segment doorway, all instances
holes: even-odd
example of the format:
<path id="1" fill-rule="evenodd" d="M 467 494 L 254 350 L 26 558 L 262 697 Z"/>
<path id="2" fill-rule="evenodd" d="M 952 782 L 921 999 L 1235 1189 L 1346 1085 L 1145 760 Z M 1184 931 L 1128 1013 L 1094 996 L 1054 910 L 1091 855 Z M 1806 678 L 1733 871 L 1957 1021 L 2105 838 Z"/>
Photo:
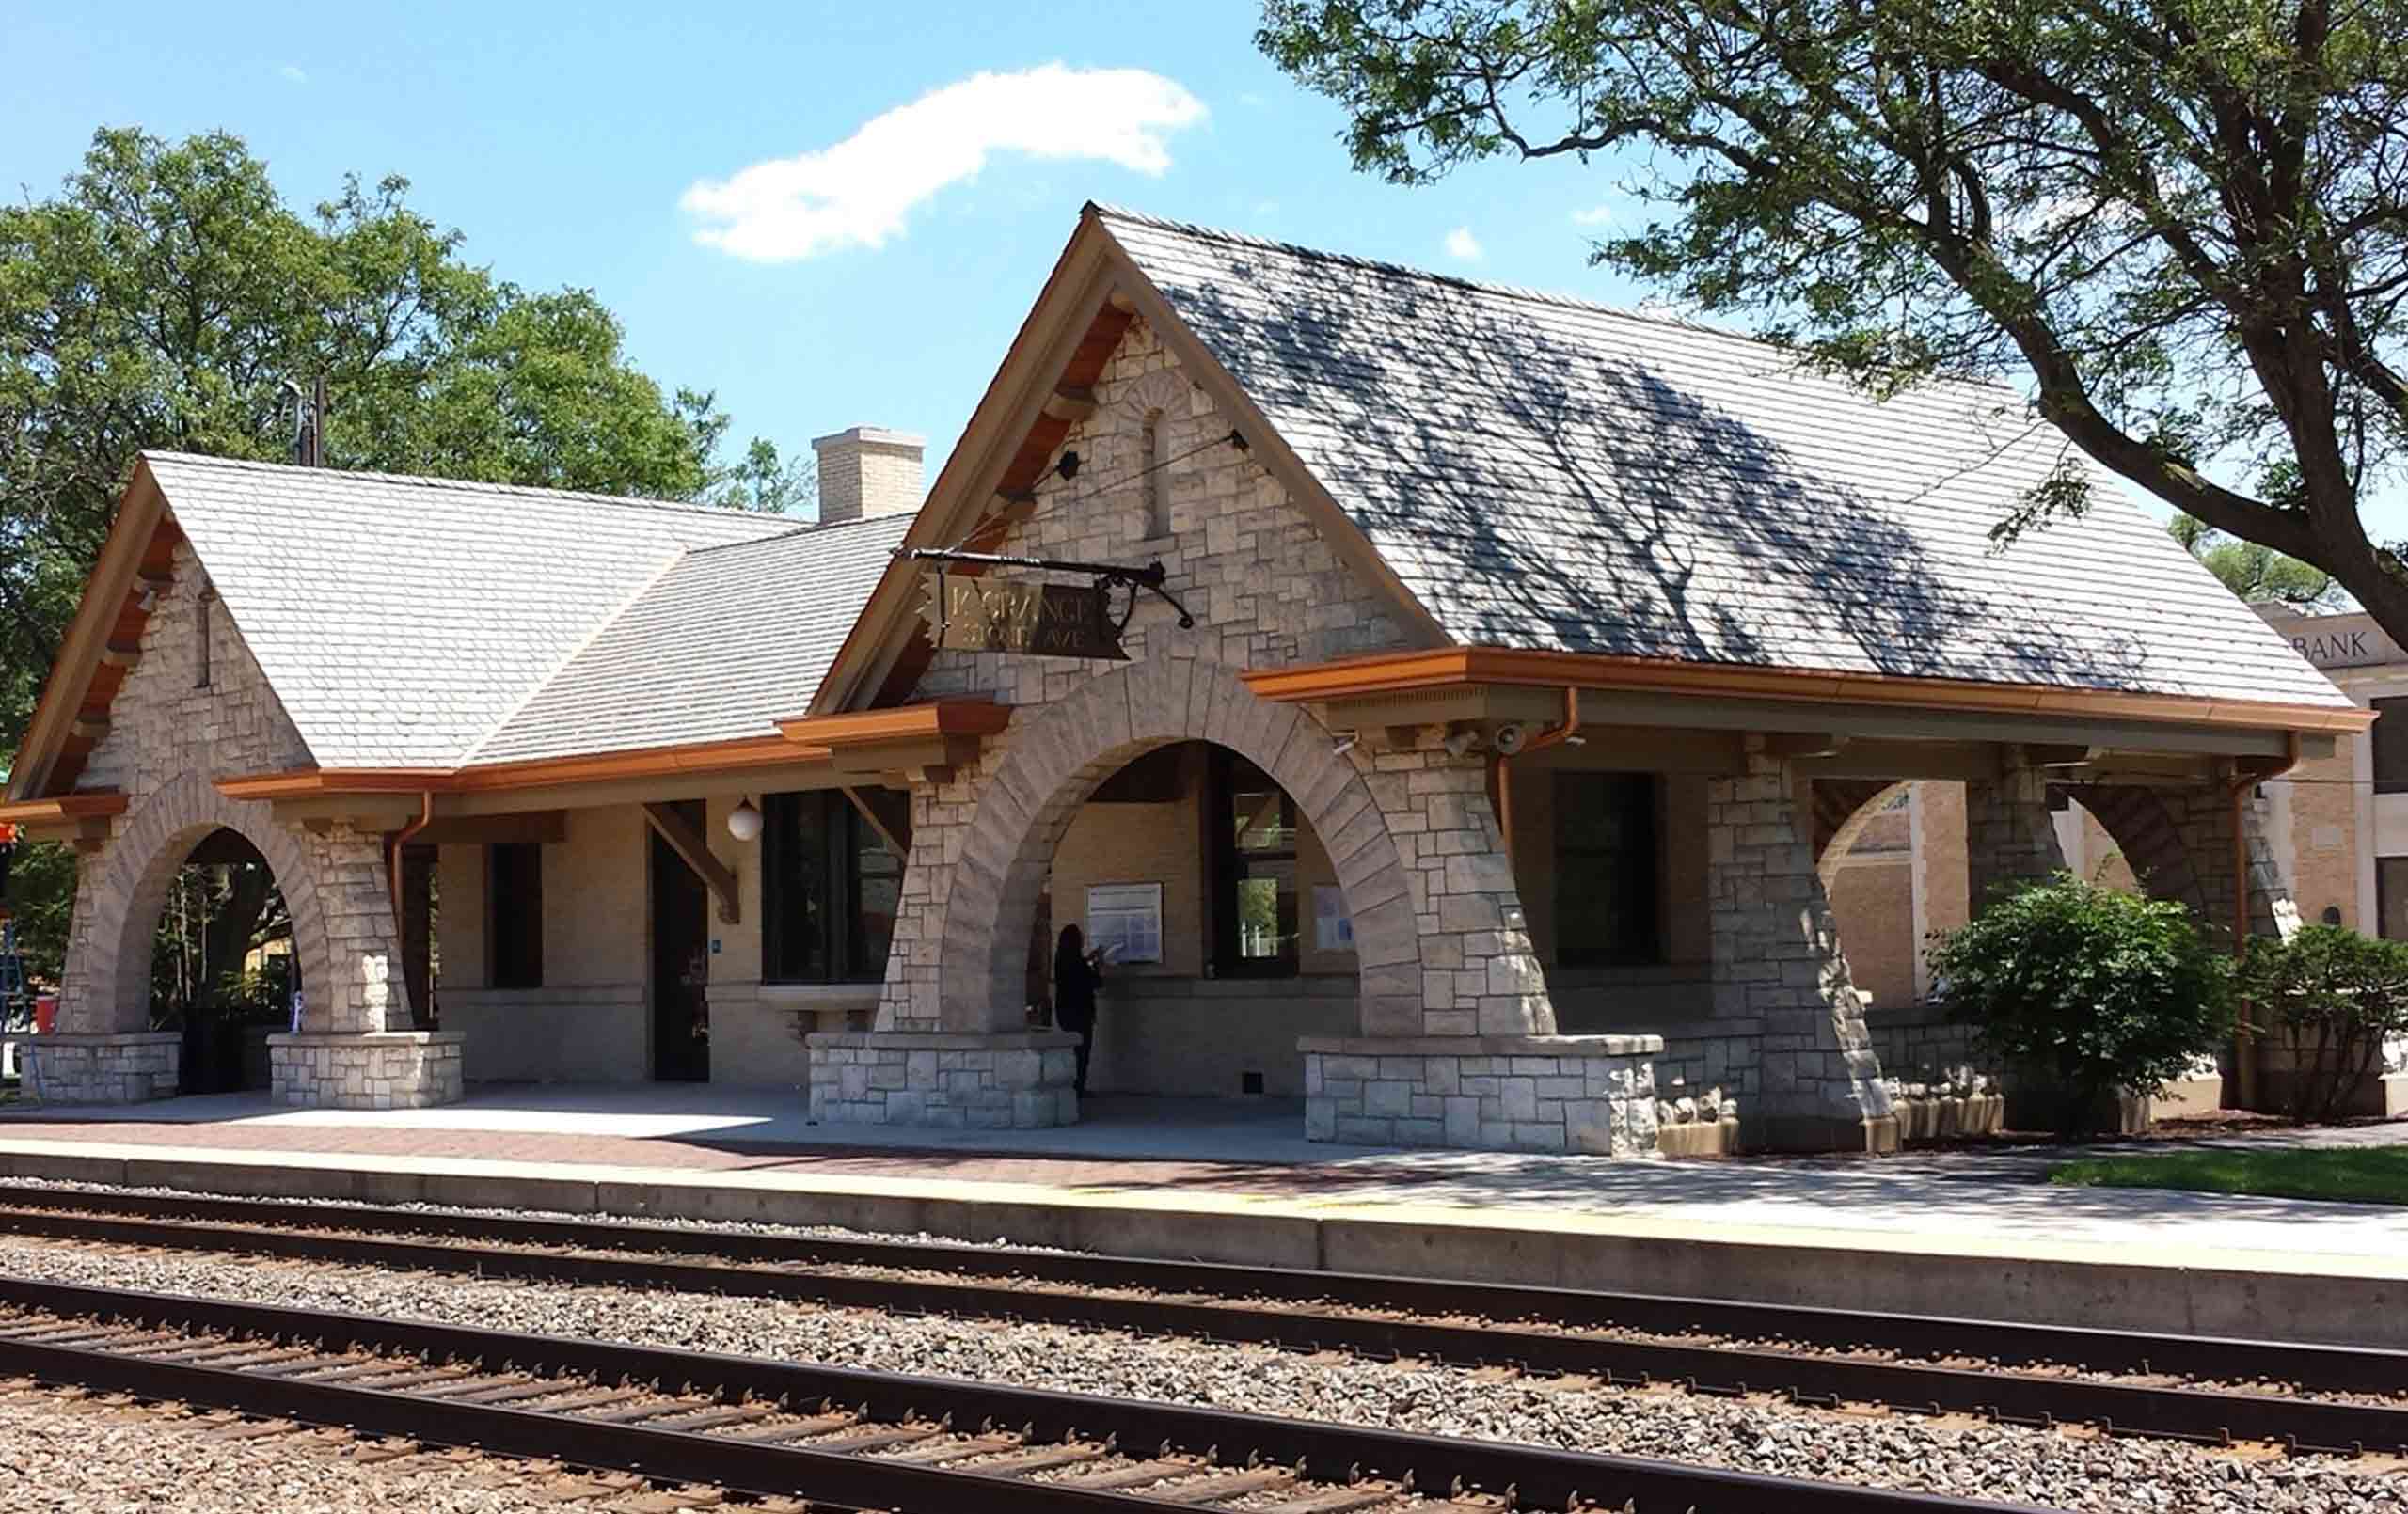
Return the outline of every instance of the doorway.
<path id="1" fill-rule="evenodd" d="M 652 950 L 650 992 L 654 1078 L 660 1081 L 706 1081 L 709 1076 L 707 989 L 709 940 L 708 893 L 704 883 L 657 831 L 648 827 Z M 704 802 L 690 799 L 670 807 L 699 834 L 706 824 Z"/>

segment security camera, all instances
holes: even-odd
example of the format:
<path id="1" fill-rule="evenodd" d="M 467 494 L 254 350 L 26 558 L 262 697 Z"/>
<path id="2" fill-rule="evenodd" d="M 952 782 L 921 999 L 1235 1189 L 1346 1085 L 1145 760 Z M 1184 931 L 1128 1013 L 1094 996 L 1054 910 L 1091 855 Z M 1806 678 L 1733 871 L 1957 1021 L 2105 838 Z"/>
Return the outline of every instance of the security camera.
<path id="1" fill-rule="evenodd" d="M 1516 754 L 1526 746 L 1528 738 L 1525 727 L 1518 723 L 1509 722 L 1498 726 L 1492 738 L 1494 748 L 1500 755 L 1509 756 Z"/>
<path id="2" fill-rule="evenodd" d="M 1476 733 L 1468 730 L 1461 730 L 1452 733 L 1444 739 L 1444 749 L 1450 757 L 1461 758 L 1471 749 L 1476 740 Z"/>

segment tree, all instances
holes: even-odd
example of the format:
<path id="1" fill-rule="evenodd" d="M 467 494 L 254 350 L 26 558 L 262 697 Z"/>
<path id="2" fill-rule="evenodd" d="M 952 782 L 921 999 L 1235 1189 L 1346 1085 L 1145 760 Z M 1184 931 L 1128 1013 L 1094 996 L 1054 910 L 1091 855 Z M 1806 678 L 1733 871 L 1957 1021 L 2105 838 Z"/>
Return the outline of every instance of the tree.
<path id="1" fill-rule="evenodd" d="M 2242 994 L 2269 1013 L 2271 1030 L 2280 1034 L 2293 1064 L 2286 1107 L 2292 1117 L 2315 1121 L 2330 1120 L 2368 1077 L 2381 1071 L 2385 1048 L 2408 1033 L 2408 942 L 2364 937 L 2339 926 L 2305 925 L 2289 940 L 2255 937 L 2239 971 Z"/>
<path id="2" fill-rule="evenodd" d="M 1289 73 L 1343 104 L 1355 166 L 1415 184 L 1478 159 L 1628 153 L 1634 193 L 1670 214 L 1595 246 L 1596 260 L 1660 283 L 1705 312 L 1752 312 L 1773 337 L 1880 391 L 1939 377 L 2017 379 L 2071 445 L 2213 528 L 2325 570 L 2396 636 L 2408 636 L 2408 565 L 2366 532 L 2359 504 L 2400 475 L 2408 408 L 2400 309 L 2408 276 L 2408 0 L 1266 0 L 1258 43 Z M 2001 538 L 2088 502 L 2080 475 L 2063 468 L 1998 528 Z"/>
<path id="3" fill-rule="evenodd" d="M 2234 594 L 2248 603 L 2273 601 L 2302 609 L 2335 607 L 2341 600 L 2341 591 L 2330 574 L 2258 544 L 2230 538 L 2191 516 L 2178 514 L 2168 525 L 2169 533 L 2215 575 Z"/>
<path id="4" fill-rule="evenodd" d="M 408 205 L 406 180 L 347 181 L 339 195 L 305 213 L 289 207 L 239 137 L 214 133 L 173 143 L 131 129 L 97 132 L 82 166 L 52 198 L 0 208 L 0 748 L 18 745 L 139 449 L 169 449 L 259 459 L 290 458 L 295 417 L 292 386 L 326 379 L 333 400 L 323 440 L 327 465 L 682 498 L 784 511 L 812 495 L 809 463 L 784 465 L 771 444 L 757 440 L 733 462 L 718 455 L 729 423 L 706 391 L 664 389 L 626 359 L 621 325 L 590 290 L 527 291 L 465 260 L 461 232 L 441 229 Z M 49 846 L 22 846 L 9 890 L 29 965 L 55 979 L 72 891 L 72 857 Z M 219 957 L 276 911 L 240 888 L 216 895 Z"/>
<path id="5" fill-rule="evenodd" d="M 728 422 L 705 391 L 663 389 L 626 361 L 620 324 L 590 290 L 531 292 L 463 260 L 461 232 L 442 230 L 408 206 L 406 180 L 351 181 L 306 216 L 288 207 L 239 137 L 214 133 L 172 144 L 133 130 L 103 130 L 56 197 L 0 210 L 0 741 L 17 741 L 138 449 L 166 448 L 269 460 L 290 457 L 295 409 L 288 386 L 326 378 L 334 400 L 324 440 L 327 465 L 784 508 L 809 494 L 808 469 L 779 468 L 775 448 L 758 441 L 734 463 L 717 457 Z"/>

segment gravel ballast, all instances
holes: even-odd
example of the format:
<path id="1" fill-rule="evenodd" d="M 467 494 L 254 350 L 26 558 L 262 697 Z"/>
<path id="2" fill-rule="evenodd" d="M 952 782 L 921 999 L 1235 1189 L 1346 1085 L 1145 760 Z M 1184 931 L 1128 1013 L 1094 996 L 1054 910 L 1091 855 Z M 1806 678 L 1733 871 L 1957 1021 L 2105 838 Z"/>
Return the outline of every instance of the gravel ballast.
<path id="1" fill-rule="evenodd" d="M 0 1396 L 0 1510 L 11 1514 L 118 1514 L 166 1510 L 186 1514 L 333 1514 L 392 1510 L 422 1514 L 556 1514 L 562 1506 L 517 1489 L 477 1487 L 478 1468 L 413 1458 L 366 1466 L 299 1454 L 284 1440 L 225 1441 L 196 1422 L 113 1416 L 71 1407 L 49 1393 L 26 1392 Z"/>
<path id="2" fill-rule="evenodd" d="M 470 1326 L 795 1360 L 1446 1434 L 1472 1436 L 2097 1511 L 2215 1510 L 2350 1514 L 2408 1511 L 2408 1477 L 2370 1473 L 2338 1459 L 2255 1459 L 2167 1442 L 2084 1440 L 2065 1433 L 1904 1417 L 1862 1418 L 1668 1392 L 1566 1386 L 1428 1365 L 1310 1358 L 1249 1347 L 807 1307 L 773 1301 L 531 1284 L 202 1254 L 154 1254 L 0 1237 L 0 1264 L 14 1275 L 69 1283 L 417 1318 Z"/>

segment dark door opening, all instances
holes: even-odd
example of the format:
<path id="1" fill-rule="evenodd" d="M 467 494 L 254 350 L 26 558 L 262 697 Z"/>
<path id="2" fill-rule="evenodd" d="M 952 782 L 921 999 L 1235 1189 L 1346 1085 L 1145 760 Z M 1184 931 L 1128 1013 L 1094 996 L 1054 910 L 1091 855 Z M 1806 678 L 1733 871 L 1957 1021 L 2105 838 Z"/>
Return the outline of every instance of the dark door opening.
<path id="1" fill-rule="evenodd" d="M 710 1077 L 706 989 L 708 968 L 708 895 L 705 884 L 658 833 L 649 828 L 652 925 L 651 991 L 654 1077 L 658 1080 L 703 1081 Z M 672 807 L 699 833 L 707 822 L 702 801 L 683 801 Z"/>

